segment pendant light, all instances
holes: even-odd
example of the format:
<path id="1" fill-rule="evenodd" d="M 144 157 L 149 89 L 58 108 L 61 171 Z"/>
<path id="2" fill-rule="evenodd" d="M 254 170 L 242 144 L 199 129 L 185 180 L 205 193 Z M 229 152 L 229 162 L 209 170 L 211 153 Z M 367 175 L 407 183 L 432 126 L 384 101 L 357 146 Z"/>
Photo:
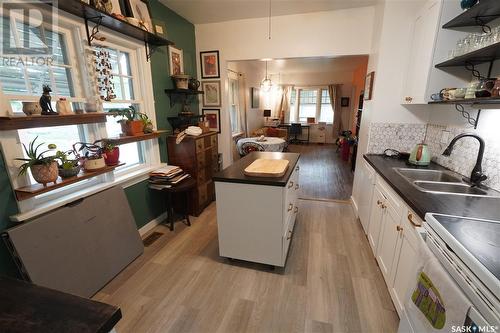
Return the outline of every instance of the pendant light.
<path id="1" fill-rule="evenodd" d="M 266 66 L 265 64 L 266 70 L 265 78 L 264 78 L 261 83 L 261 87 L 263 90 L 263 91 L 267 92 L 271 89 L 272 83 L 272 82 L 268 76 L 268 62 L 266 59 Z"/>
<path id="2" fill-rule="evenodd" d="M 272 86 L 272 82 L 268 76 L 268 60 L 265 60 L 266 62 L 265 66 L 266 70 L 265 78 L 262 80 L 261 85 L 262 90 L 266 92 L 269 92 Z M 271 9 L 271 1 L 273 0 L 269 0 L 269 9 L 268 28 L 268 38 L 270 41 L 271 37 L 271 17 L 272 13 Z"/>

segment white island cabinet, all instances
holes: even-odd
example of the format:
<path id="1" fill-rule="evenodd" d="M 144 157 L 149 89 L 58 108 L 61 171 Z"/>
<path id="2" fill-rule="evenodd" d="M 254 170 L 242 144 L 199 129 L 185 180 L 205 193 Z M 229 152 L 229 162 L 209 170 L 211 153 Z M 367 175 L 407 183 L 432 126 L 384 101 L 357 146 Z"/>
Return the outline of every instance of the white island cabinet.
<path id="1" fill-rule="evenodd" d="M 214 176 L 217 205 L 217 218 L 220 256 L 276 266 L 284 267 L 293 233 L 294 224 L 299 210 L 297 200 L 299 188 L 299 171 L 298 162 L 300 154 L 287 153 L 253 152 Z M 285 159 L 289 161 L 288 169 L 282 177 L 273 178 L 263 177 L 249 177 L 244 174 L 244 169 L 257 159 Z"/>

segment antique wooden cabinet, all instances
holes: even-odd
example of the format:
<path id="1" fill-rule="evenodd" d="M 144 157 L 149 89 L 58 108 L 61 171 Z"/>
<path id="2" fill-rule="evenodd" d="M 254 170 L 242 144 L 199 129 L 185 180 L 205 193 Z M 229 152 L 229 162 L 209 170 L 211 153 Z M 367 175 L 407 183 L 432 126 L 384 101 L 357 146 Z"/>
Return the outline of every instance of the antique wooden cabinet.
<path id="1" fill-rule="evenodd" d="M 215 191 L 212 179 L 213 174 L 218 171 L 218 155 L 217 132 L 204 133 L 199 136 L 186 136 L 181 143 L 176 144 L 176 136 L 169 136 L 167 145 L 168 153 L 168 163 L 172 165 L 177 165 L 192 176 L 196 180 L 197 184 L 189 203 L 189 208 L 190 214 L 197 216 L 203 211 L 205 207 L 215 199 Z"/>

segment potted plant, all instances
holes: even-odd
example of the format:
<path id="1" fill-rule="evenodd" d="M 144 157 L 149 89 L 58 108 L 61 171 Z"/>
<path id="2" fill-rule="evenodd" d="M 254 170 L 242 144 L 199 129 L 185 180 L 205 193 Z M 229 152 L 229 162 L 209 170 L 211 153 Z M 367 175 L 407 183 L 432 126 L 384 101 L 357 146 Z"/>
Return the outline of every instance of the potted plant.
<path id="1" fill-rule="evenodd" d="M 106 165 L 104 157 L 103 150 L 99 145 L 92 143 L 78 142 L 73 145 L 73 150 L 75 154 L 78 158 L 86 171 L 93 171 L 101 169 L 105 167 Z"/>
<path id="2" fill-rule="evenodd" d="M 55 156 L 58 161 L 59 159 L 58 168 L 58 173 L 61 178 L 67 178 L 77 176 L 81 169 L 78 159 L 70 159 L 69 156 L 75 152 L 71 150 L 65 152 L 61 151 L 57 151 Z"/>
<path id="3" fill-rule="evenodd" d="M 153 123 L 152 122 L 146 114 L 142 113 L 140 113 L 140 118 L 143 123 L 143 129 L 144 133 L 153 133 L 154 131 Z"/>
<path id="4" fill-rule="evenodd" d="M 119 146 L 114 145 L 110 143 L 104 143 L 104 147 L 103 148 L 105 161 L 106 165 L 110 166 L 114 166 L 119 164 L 119 160 L 120 154 Z"/>
<path id="5" fill-rule="evenodd" d="M 56 149 L 56 145 L 52 144 L 48 144 L 48 149 L 40 153 L 38 152 L 39 148 L 45 143 L 41 143 L 35 146 L 38 135 L 34 140 L 29 143 L 28 148 L 24 143 L 23 146 L 27 158 L 17 158 L 15 159 L 24 162 L 19 168 L 19 175 L 25 175 L 29 169 L 30 170 L 35 181 L 45 186 L 49 183 L 55 183 L 58 177 L 58 166 L 54 156 L 43 156 L 48 152 Z"/>
<path id="6" fill-rule="evenodd" d="M 124 118 L 117 121 L 121 124 L 122 133 L 127 136 L 135 136 L 140 135 L 144 133 L 144 124 L 141 118 L 142 113 L 138 112 L 131 104 L 128 108 L 122 109 L 113 109 L 109 111 L 113 113 L 113 117 L 120 117 Z"/>

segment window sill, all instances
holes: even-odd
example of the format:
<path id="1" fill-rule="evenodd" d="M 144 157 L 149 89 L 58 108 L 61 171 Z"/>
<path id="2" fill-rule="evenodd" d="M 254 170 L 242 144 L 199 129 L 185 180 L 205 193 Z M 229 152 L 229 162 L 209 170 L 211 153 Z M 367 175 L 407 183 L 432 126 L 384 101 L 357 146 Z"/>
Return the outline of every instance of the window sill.
<path id="1" fill-rule="evenodd" d="M 98 184 L 81 190 L 43 204 L 39 205 L 35 209 L 14 215 L 10 216 L 10 219 L 15 222 L 22 222 L 33 218 L 65 205 L 74 201 L 94 194 L 117 185 L 120 185 L 124 188 L 128 187 L 148 179 L 150 172 L 167 164 L 159 164 L 143 168 L 121 175 L 117 175 L 113 181 Z"/>

